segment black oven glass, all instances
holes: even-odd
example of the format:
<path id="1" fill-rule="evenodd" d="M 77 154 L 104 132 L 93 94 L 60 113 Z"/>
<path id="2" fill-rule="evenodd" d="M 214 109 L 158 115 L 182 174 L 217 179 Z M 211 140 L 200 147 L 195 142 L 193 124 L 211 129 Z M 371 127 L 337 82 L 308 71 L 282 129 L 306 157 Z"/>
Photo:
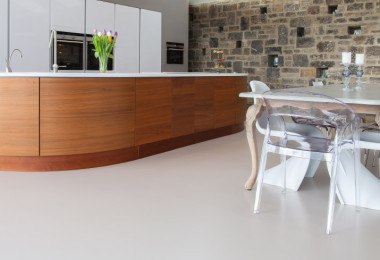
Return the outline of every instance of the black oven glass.
<path id="1" fill-rule="evenodd" d="M 99 70 L 99 62 L 98 58 L 95 57 L 94 52 L 95 52 L 94 50 L 95 48 L 92 42 L 87 42 L 87 70 Z M 113 70 L 113 59 L 109 58 L 108 61 L 107 66 L 107 70 Z M 113 53 L 113 49 L 111 53 L 112 55 Z"/>
<path id="2" fill-rule="evenodd" d="M 72 41 L 73 42 L 67 41 L 59 41 L 58 39 L 57 44 L 57 63 L 59 66 L 59 70 L 83 70 L 83 43 Z M 53 60 L 53 56 L 52 54 L 52 58 Z"/>
<path id="3" fill-rule="evenodd" d="M 167 50 L 167 64 L 183 64 L 183 50 Z"/>

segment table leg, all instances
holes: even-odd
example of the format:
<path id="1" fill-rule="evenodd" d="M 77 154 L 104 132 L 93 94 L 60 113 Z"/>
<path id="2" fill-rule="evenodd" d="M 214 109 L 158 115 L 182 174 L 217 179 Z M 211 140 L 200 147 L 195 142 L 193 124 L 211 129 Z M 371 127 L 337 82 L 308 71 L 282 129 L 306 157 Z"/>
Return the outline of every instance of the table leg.
<path id="1" fill-rule="evenodd" d="M 255 123 L 257 119 L 261 114 L 263 108 L 262 103 L 258 103 L 249 107 L 246 114 L 246 124 L 245 122 L 246 132 L 247 138 L 251 154 L 252 165 L 252 169 L 250 177 L 248 179 L 245 184 L 245 189 L 250 190 L 253 186 L 256 181 L 258 168 L 258 160 L 257 141 L 255 135 L 255 131 L 254 129 Z"/>
<path id="2" fill-rule="evenodd" d="M 375 116 L 375 120 L 379 127 L 380 129 L 380 114 L 378 114 Z"/>

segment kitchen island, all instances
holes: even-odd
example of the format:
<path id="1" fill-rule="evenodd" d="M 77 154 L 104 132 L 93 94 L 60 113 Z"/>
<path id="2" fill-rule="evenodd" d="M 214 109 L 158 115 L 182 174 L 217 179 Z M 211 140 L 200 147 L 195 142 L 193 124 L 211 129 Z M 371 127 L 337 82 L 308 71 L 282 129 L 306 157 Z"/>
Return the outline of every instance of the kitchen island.
<path id="1" fill-rule="evenodd" d="M 67 170 L 102 166 L 129 161 L 226 135 L 242 131 L 245 118 L 246 102 L 238 97 L 239 93 L 246 91 L 247 74 L 187 73 L 149 73 L 137 74 L 115 73 L 0 73 L 0 170 L 29 171 Z"/>

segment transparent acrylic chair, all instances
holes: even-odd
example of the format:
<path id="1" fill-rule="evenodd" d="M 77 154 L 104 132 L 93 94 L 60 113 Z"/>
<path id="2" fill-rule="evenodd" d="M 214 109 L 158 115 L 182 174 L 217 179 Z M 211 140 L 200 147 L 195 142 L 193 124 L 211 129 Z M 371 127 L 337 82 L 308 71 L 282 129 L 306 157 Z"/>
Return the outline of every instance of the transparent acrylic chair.
<path id="1" fill-rule="evenodd" d="M 298 90 L 285 89 L 283 90 L 274 90 L 268 91 L 263 94 L 263 99 L 266 106 L 267 116 L 267 130 L 264 138 L 257 183 L 256 195 L 254 209 L 254 213 L 259 213 L 261 198 L 263 179 L 266 165 L 267 155 L 269 152 L 281 155 L 282 170 L 283 176 L 283 189 L 285 192 L 286 186 L 286 156 L 292 156 L 332 162 L 331 176 L 329 194 L 327 224 L 326 233 L 330 234 L 332 225 L 334 210 L 337 180 L 336 171 L 339 158 L 339 154 L 342 149 L 353 149 L 355 156 L 355 169 L 358 169 L 360 161 L 358 146 L 359 131 L 358 130 L 358 118 L 352 108 L 339 100 L 320 94 Z M 289 132 L 286 126 L 288 121 L 293 121 L 294 118 L 305 119 L 300 121 L 304 124 L 308 122 L 319 125 L 333 128 L 335 132 L 333 139 L 327 137 L 315 136 L 307 136 L 297 133 Z M 282 134 L 276 134 L 277 138 L 273 138 L 272 131 Z M 359 188 L 356 182 L 355 189 Z M 357 197 L 359 192 L 355 192 Z"/>

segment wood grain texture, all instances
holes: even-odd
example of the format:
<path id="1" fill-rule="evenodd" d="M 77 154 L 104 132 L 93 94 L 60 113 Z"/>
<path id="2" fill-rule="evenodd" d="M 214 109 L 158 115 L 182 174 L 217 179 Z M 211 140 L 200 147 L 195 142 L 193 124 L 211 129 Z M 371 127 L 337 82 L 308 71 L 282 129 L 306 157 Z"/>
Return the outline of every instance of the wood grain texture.
<path id="1" fill-rule="evenodd" d="M 154 142 L 171 138 L 172 104 L 172 82 L 171 78 L 136 78 L 136 130 L 135 143 L 138 145 Z"/>
<path id="2" fill-rule="evenodd" d="M 218 128 L 234 124 L 236 120 L 236 109 L 238 101 L 238 97 L 236 89 L 236 77 L 215 77 L 213 81 L 214 81 L 214 128 Z"/>
<path id="3" fill-rule="evenodd" d="M 214 91 L 215 77 L 198 77 L 194 79 L 195 103 L 194 111 L 195 115 L 194 124 L 195 132 L 200 132 L 210 130 L 214 128 Z"/>
<path id="4" fill-rule="evenodd" d="M 194 118 L 195 120 L 194 109 L 195 104 L 194 77 L 185 77 L 183 78 L 172 78 L 172 122 L 171 137 L 175 137 L 187 135 L 194 133 Z"/>
<path id="5" fill-rule="evenodd" d="M 1 77 L 0 80 L 0 123 L 0 155 L 11 156 L 39 156 L 39 78 Z"/>
<path id="6" fill-rule="evenodd" d="M 40 140 L 41 152 L 41 156 L 83 154 L 115 150 L 134 146 L 135 114 L 135 78 L 41 78 L 40 82 L 41 114 L 41 135 Z"/>
<path id="7" fill-rule="evenodd" d="M 138 147 L 132 147 L 130 148 L 120 149 L 118 150 L 86 154 L 55 156 L 0 156 L 0 170 L 5 171 L 52 171 L 71 170 L 89 168 L 98 167 L 120 163 L 138 159 Z"/>
<path id="8" fill-rule="evenodd" d="M 243 92 L 247 92 L 247 77 L 237 77 L 235 78 L 236 90 L 236 95 L 238 98 L 236 108 L 236 119 L 235 123 L 243 123 L 245 120 L 247 108 L 247 98 L 241 98 L 239 97 L 239 93 Z"/>

